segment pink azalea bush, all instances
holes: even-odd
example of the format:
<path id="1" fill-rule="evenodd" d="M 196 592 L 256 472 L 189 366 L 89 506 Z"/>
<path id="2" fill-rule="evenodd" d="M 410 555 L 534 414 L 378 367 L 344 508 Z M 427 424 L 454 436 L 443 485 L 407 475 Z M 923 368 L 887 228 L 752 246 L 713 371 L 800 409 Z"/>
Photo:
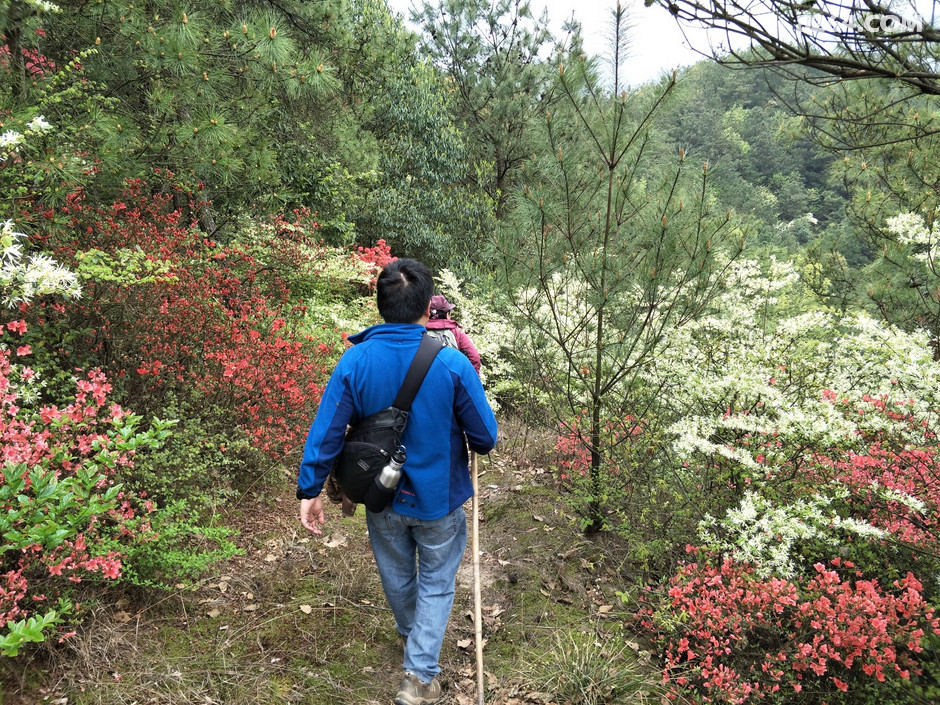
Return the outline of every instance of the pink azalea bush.
<path id="1" fill-rule="evenodd" d="M 811 574 L 795 580 L 757 577 L 753 567 L 700 550 L 697 560 L 683 564 L 664 587 L 666 593 L 658 610 L 646 610 L 640 624 L 656 634 L 664 652 L 664 680 L 704 702 L 741 703 L 763 700 L 774 702 L 818 702 L 837 693 L 864 687 L 864 681 L 908 680 L 921 672 L 918 660 L 927 634 L 940 634 L 940 620 L 923 595 L 923 585 L 910 573 L 886 587 L 874 579 L 865 579 L 851 561 L 834 558 L 828 566 L 817 562 Z"/>
<path id="2" fill-rule="evenodd" d="M 132 466 L 138 450 L 155 446 L 169 433 L 157 422 L 145 434 L 135 431 L 139 420 L 108 399 L 113 389 L 99 369 L 77 376 L 73 401 L 65 406 L 45 405 L 35 409 L 20 405 L 20 387 L 29 383 L 33 370 L 24 364 L 11 362 L 10 351 L 0 348 L 0 450 L 3 462 L 0 478 L 0 532 L 4 537 L 0 580 L 0 651 L 6 656 L 15 656 L 25 641 L 44 641 L 46 631 L 77 606 L 69 596 L 70 587 L 85 580 L 116 580 L 122 576 L 122 546 L 149 540 L 153 536 L 146 516 L 155 509 L 147 500 L 124 492 L 114 479 L 117 468 Z M 7 331 L 22 331 L 24 324 L 18 322 Z"/>

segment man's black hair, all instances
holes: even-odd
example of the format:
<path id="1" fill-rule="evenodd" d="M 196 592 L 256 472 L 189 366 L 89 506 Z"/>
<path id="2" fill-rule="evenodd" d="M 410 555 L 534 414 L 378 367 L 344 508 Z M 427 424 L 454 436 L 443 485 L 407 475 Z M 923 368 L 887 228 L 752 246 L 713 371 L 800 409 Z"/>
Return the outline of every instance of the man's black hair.
<path id="1" fill-rule="evenodd" d="M 400 258 L 387 264 L 378 277 L 376 286 L 378 311 L 386 323 L 415 323 L 426 313 L 434 288 L 432 273 L 426 265 L 416 260 L 404 258 Z"/>

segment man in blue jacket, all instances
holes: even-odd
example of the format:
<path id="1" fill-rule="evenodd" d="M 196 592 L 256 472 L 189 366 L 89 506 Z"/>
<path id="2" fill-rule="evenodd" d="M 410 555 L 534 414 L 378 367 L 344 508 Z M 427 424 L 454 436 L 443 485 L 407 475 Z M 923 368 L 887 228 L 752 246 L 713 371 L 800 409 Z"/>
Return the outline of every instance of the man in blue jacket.
<path id="1" fill-rule="evenodd" d="M 437 354 L 413 402 L 402 442 L 407 449 L 407 458 L 394 502 L 382 512 L 366 512 L 370 540 L 385 593 L 394 615 L 398 632 L 405 638 L 404 675 L 394 703 L 401 705 L 423 705 L 437 701 L 441 694 L 438 659 L 454 598 L 456 574 L 466 545 L 466 520 L 462 505 L 473 495 L 466 447 L 485 455 L 497 444 L 497 425 L 479 378 L 468 358 L 456 349 L 445 347 Z M 318 536 L 325 519 L 320 493 L 343 443 L 346 425 L 391 406 L 424 334 L 433 293 L 433 278 L 427 267 L 414 259 L 398 259 L 385 266 L 377 281 L 377 305 L 384 322 L 349 338 L 354 345 L 343 354 L 324 391 L 317 414 L 308 434 L 298 480 L 301 524 Z"/>

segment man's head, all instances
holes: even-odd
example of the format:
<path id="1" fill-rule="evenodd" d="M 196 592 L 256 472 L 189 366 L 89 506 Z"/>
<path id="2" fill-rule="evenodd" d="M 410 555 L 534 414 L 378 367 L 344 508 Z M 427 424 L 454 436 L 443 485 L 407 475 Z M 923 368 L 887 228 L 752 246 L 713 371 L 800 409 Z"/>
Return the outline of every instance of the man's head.
<path id="1" fill-rule="evenodd" d="M 423 263 L 413 259 L 399 258 L 387 264 L 378 277 L 376 289 L 378 311 L 386 323 L 416 323 L 427 313 L 430 300 L 433 294 L 433 280 L 431 272 Z"/>

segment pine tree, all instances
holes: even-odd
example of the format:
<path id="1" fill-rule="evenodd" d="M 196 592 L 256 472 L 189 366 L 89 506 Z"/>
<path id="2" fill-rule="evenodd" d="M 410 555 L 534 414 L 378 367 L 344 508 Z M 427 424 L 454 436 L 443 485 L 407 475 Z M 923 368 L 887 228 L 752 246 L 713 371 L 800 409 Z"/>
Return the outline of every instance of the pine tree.
<path id="1" fill-rule="evenodd" d="M 453 88 L 455 121 L 465 132 L 472 149 L 472 162 L 486 166 L 485 189 L 497 206 L 497 215 L 504 215 L 508 195 L 518 183 L 519 167 L 532 152 L 531 118 L 550 109 L 550 54 L 565 51 L 580 52 L 580 29 L 572 24 L 570 36 L 558 48 L 548 28 L 548 15 L 534 18 L 527 3 L 516 0 L 440 0 L 435 4 L 426 1 L 415 18 L 423 24 L 422 50 L 447 76 Z"/>
<path id="2" fill-rule="evenodd" d="M 541 119 L 539 148 L 523 169 L 524 186 L 515 195 L 500 240 L 505 281 L 528 339 L 523 336 L 523 359 L 531 360 L 545 395 L 541 401 L 590 458 L 587 482 L 583 490 L 585 527 L 594 530 L 606 527 L 606 512 L 619 498 L 608 493 L 612 467 L 620 466 L 619 486 L 639 488 L 646 480 L 626 470 L 645 471 L 646 460 L 615 463 L 615 456 L 627 457 L 638 436 L 637 423 L 654 424 L 662 407 L 659 390 L 647 386 L 645 373 L 671 331 L 699 315 L 720 288 L 719 270 L 740 252 L 741 244 L 729 211 L 714 209 L 707 164 L 687 162 L 682 151 L 666 159 L 651 135 L 651 124 L 675 87 L 675 77 L 632 93 L 618 90 L 617 75 L 611 91 L 600 78 L 595 61 L 575 56 L 572 63 L 557 66 L 557 104 Z M 613 64 L 618 64 L 622 45 L 615 41 Z M 617 11 L 616 23 L 624 22 L 623 11 Z"/>
<path id="3" fill-rule="evenodd" d="M 74 149 L 93 159 L 97 185 L 104 193 L 127 177 L 174 174 L 177 179 L 205 185 L 209 197 L 223 210 L 229 203 L 269 202 L 282 182 L 277 168 L 279 152 L 296 140 L 318 138 L 299 129 L 303 117 L 311 124 L 327 125 L 338 108 L 334 102 L 340 85 L 328 48 L 342 3 L 287 2 L 277 5 L 206 0 L 139 2 L 106 0 L 90 3 L 65 0 L 60 13 L 44 16 L 40 33 L 30 33 L 33 49 L 59 67 L 81 50 L 94 49 L 80 63 L 80 80 L 90 98 L 84 106 L 60 102 L 48 117 L 58 124 L 76 125 Z M 44 80 L 37 75 L 16 100 L 36 101 Z"/>

